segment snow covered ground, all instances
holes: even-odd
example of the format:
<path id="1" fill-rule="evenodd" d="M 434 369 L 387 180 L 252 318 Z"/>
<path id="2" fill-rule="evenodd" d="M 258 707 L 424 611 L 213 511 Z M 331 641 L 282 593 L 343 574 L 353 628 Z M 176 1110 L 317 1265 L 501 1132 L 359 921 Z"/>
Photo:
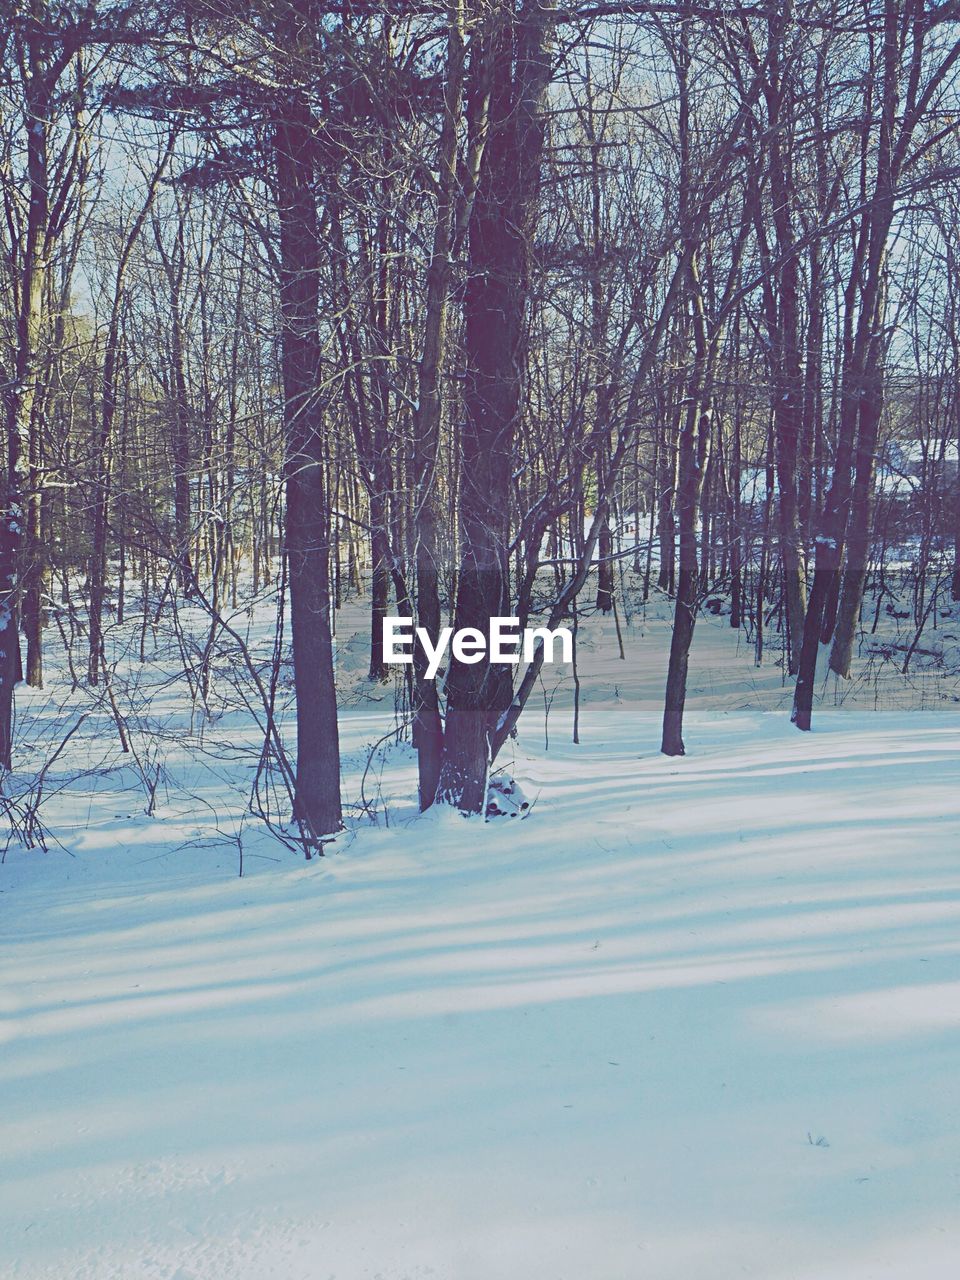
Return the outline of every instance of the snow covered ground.
<path id="1" fill-rule="evenodd" d="M 695 637 L 685 759 L 658 756 L 659 715 L 669 630 L 662 609 L 634 615 L 621 662 L 610 622 L 586 628 L 581 746 L 570 743 L 570 678 L 558 671 L 546 681 L 548 751 L 542 706 L 530 706 L 506 766 L 534 803 L 528 818 L 484 823 L 448 813 L 414 816 L 414 761 L 406 746 L 383 746 L 364 785 L 377 825 L 354 807 L 349 830 L 321 861 L 300 862 L 253 819 L 243 822 L 256 736 L 223 677 L 214 720 L 200 724 L 169 664 L 149 661 L 125 693 L 143 764 L 160 769 L 156 816 L 147 818 L 141 775 L 119 755 L 109 717 L 55 673 L 47 690 L 20 698 L 21 756 L 28 762 L 85 707 L 91 712 L 48 775 L 49 852 L 10 847 L 0 873 L 0 1275 L 6 1280 L 487 1280 L 886 1280 L 960 1275 L 960 729 L 955 702 L 929 699 L 939 710 L 905 711 L 867 682 L 827 695 L 808 736 L 791 729 L 780 669 L 760 667 L 720 619 L 704 619 Z M 367 745 L 390 729 L 393 689 L 361 696 L 362 644 L 341 627 L 347 796 L 357 801 Z"/>

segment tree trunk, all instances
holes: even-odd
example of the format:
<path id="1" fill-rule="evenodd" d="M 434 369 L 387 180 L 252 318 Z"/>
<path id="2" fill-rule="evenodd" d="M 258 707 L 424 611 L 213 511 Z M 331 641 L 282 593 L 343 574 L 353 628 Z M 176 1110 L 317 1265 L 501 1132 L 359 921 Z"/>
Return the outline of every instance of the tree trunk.
<path id="1" fill-rule="evenodd" d="M 25 500 L 22 464 L 29 451 L 32 419 L 37 390 L 44 276 L 46 269 L 45 244 L 49 215 L 47 132 L 50 118 L 51 89 L 48 59 L 42 36 L 31 29 L 25 40 L 28 72 L 25 76 L 26 149 L 29 190 L 26 232 L 21 263 L 21 283 L 16 327 L 15 378 L 6 391 L 6 461 L 0 505 L 0 770 L 12 768 L 13 696 L 21 665 L 18 629 L 18 597 Z"/>
<path id="2" fill-rule="evenodd" d="M 440 566 L 437 503 L 437 474 L 441 416 L 440 379 L 445 347 L 450 276 L 450 257 L 457 186 L 457 132 L 462 104 L 464 67 L 463 0 L 454 0 L 449 9 L 447 75 L 439 163 L 439 192 L 433 243 L 427 279 L 423 351 L 418 373 L 418 407 L 414 417 L 413 469 L 416 489 L 414 519 L 417 618 L 435 646 L 441 629 Z M 426 660 L 421 646 L 416 646 L 414 654 L 414 709 L 413 742 L 418 754 L 419 809 L 425 810 L 434 803 L 440 777 L 444 737 L 437 682 L 425 678 Z"/>
<path id="3" fill-rule="evenodd" d="M 509 536 L 514 437 L 520 408 L 529 248 L 543 144 L 542 106 L 550 71 L 548 47 L 552 24 L 549 13 L 533 0 L 526 0 L 518 16 L 503 2 L 492 11 L 486 36 L 491 82 L 488 134 L 470 226 L 464 338 L 466 366 L 460 502 L 462 541 L 456 608 L 456 628 L 474 627 L 486 634 L 490 617 L 509 613 Z M 493 736 L 513 697 L 508 666 L 491 664 L 487 655 L 475 665 L 452 660 L 448 677 L 446 732 L 438 798 L 467 812 L 483 811 Z"/>
<path id="4" fill-rule="evenodd" d="M 44 534 L 44 520 L 42 478 L 42 440 L 37 415 L 33 414 L 31 418 L 29 449 L 30 460 L 28 493 L 26 505 L 26 563 L 23 570 L 23 625 L 26 641 L 26 683 L 33 688 L 43 688 L 43 653 L 44 597 L 48 579 L 48 572 Z"/>
<path id="5" fill-rule="evenodd" d="M 698 598 L 698 571 L 696 529 L 698 510 L 709 449 L 711 423 L 709 412 L 702 412 L 693 398 L 687 408 L 679 444 L 679 483 L 677 501 L 679 524 L 679 567 L 664 709 L 661 749 L 663 754 L 674 756 L 685 754 L 682 731 L 689 653 L 694 631 Z"/>
<path id="6" fill-rule="evenodd" d="M 338 830 L 342 825 L 337 714 L 330 619 L 329 564 L 330 517 L 324 479 L 325 446 L 324 408 L 318 387 L 320 368 L 318 318 L 321 257 L 314 187 L 315 155 L 313 122 L 305 91 L 293 88 L 278 114 L 273 137 L 280 235 L 281 358 L 284 398 L 286 512 L 285 539 L 288 561 L 297 728 L 295 816 L 313 840 Z M 294 31 L 280 31 L 281 37 L 293 39 Z"/>

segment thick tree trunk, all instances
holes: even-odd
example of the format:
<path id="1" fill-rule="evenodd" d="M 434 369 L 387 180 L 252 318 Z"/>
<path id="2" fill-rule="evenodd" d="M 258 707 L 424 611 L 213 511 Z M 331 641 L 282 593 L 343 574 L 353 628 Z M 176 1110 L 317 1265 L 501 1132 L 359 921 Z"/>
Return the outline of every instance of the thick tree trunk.
<path id="1" fill-rule="evenodd" d="M 313 120 L 304 92 L 292 89 L 273 129 L 280 236 L 281 357 L 284 399 L 286 508 L 285 539 L 288 560 L 297 726 L 295 816 L 312 840 L 339 830 L 342 824 L 337 714 L 330 619 L 329 558 L 330 519 L 324 475 L 325 452 L 324 409 L 319 390 L 320 354 L 318 319 L 321 258 L 316 206 Z"/>
<path id="2" fill-rule="evenodd" d="M 24 238 L 16 335 L 14 378 L 5 393 L 6 464 L 0 496 L 0 770 L 12 769 L 13 708 L 14 687 L 22 673 L 18 626 L 18 602 L 25 500 L 22 466 L 29 453 L 32 420 L 37 391 L 42 324 L 44 274 L 47 268 L 45 241 L 49 218 L 49 185 L 47 139 L 51 101 L 49 61 L 42 36 L 31 29 L 25 40 L 27 69 L 24 81 L 26 89 L 26 161 L 29 186 L 26 234 Z M 34 15 L 39 18 L 43 12 L 39 4 Z"/>
<path id="3" fill-rule="evenodd" d="M 528 279 L 528 256 L 543 144 L 542 106 L 550 71 L 548 46 L 552 23 L 548 12 L 534 0 L 526 0 L 517 16 L 511 4 L 499 3 L 491 13 L 487 48 L 491 85 L 488 134 L 469 232 L 468 279 L 465 294 L 465 420 L 461 438 L 461 512 L 462 552 L 458 577 L 456 628 L 475 627 L 486 635 L 490 617 L 509 614 L 509 572 L 508 555 L 514 438 L 519 413 Z M 512 699 L 510 667 L 491 664 L 487 656 L 475 665 L 452 660 L 448 677 L 446 731 L 438 798 L 467 812 L 483 811 L 494 735 Z"/>
<path id="4" fill-rule="evenodd" d="M 450 279 L 450 254 L 457 187 L 457 132 L 462 105 L 464 66 L 463 0 L 453 0 L 449 8 L 447 72 L 440 152 L 439 194 L 430 264 L 428 269 L 423 352 L 418 373 L 418 406 L 414 419 L 414 449 L 413 466 L 416 489 L 414 519 L 417 618 L 435 646 L 441 627 L 439 520 L 437 510 L 437 471 L 441 418 L 440 378 L 445 347 Z M 442 764 L 444 736 L 437 681 L 425 679 L 425 655 L 419 645 L 414 652 L 414 711 L 413 742 L 418 754 L 419 807 L 424 811 L 434 803 Z"/>

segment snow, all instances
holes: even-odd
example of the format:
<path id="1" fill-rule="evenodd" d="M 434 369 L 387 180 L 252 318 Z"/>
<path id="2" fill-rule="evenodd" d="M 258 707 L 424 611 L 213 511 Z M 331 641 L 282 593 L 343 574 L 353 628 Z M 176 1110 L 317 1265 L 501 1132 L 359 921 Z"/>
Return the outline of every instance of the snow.
<path id="1" fill-rule="evenodd" d="M 155 817 L 95 708 L 51 771 L 45 820 L 60 842 L 44 853 L 11 846 L 1 870 L 0 1275 L 11 1280 L 565 1280 L 727 1280 L 881 1280 L 953 1277 L 960 1262 L 960 838 L 960 744 L 953 701 L 931 711 L 875 710 L 876 688 L 855 682 L 842 705 L 818 705 L 811 735 L 788 724 L 789 691 L 776 664 L 758 668 L 721 617 L 697 624 L 682 760 L 657 754 L 669 611 L 654 608 L 623 622 L 628 661 L 619 660 L 611 621 L 582 621 L 582 746 L 570 743 L 570 676 L 554 672 L 546 751 L 542 708 L 527 707 L 507 769 L 533 803 L 528 817 L 481 823 L 446 811 L 414 816 L 415 759 L 404 744 L 380 752 L 374 826 L 353 807 L 348 831 L 323 859 L 301 863 L 253 819 L 242 820 L 251 771 L 242 750 L 247 715 L 232 709 L 227 688 L 201 739 L 164 651 L 137 674 L 134 734 L 156 728 L 164 775 Z M 355 805 L 367 749 L 391 723 L 393 688 L 363 685 L 360 608 L 339 626 L 346 792 Z M 88 695 L 57 681 L 24 696 L 19 723 L 33 745 L 65 723 Z M 251 633 L 269 643 L 265 610 Z"/>

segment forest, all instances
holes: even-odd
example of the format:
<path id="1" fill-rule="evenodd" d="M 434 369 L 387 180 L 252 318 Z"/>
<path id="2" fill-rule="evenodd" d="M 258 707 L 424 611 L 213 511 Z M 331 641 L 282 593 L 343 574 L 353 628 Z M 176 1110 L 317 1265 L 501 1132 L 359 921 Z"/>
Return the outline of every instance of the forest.
<path id="1" fill-rule="evenodd" d="M 781 661 L 795 687 L 792 722 L 811 728 L 821 646 L 829 644 L 829 670 L 848 680 L 881 614 L 909 609 L 911 636 L 888 656 L 907 674 L 926 630 L 960 594 L 957 101 L 958 16 L 952 3 L 801 3 L 773 6 L 315 3 L 37 4 L 9 9 L 2 34 L 2 353 L 6 455 L 2 559 L 7 624 L 23 634 L 0 668 L 0 758 L 14 768 L 14 686 L 43 686 L 45 652 L 66 648 L 75 681 L 110 692 L 110 632 L 138 612 L 145 631 L 189 604 L 209 619 L 202 650 L 184 660 L 192 697 L 204 699 L 240 609 L 271 591 L 281 613 L 276 660 L 289 666 L 296 703 L 296 749 L 277 730 L 271 673 L 261 671 L 267 763 L 282 776 L 306 851 L 342 826 L 333 634 L 344 598 L 367 595 L 370 681 L 383 681 L 382 618 L 412 615 L 435 642 L 443 619 L 484 630 L 491 616 L 555 626 L 584 612 L 612 613 L 628 574 L 642 601 L 661 593 L 674 601 L 661 750 L 681 755 L 687 663 L 698 613 L 709 598 L 763 661 Z M 441 690 L 429 687 L 420 657 L 398 697 L 398 724 L 419 753 L 418 800 L 483 811 L 488 773 L 537 685 L 541 658 L 510 677 L 486 664 L 451 663 Z"/>
<path id="2" fill-rule="evenodd" d="M 143 1043 L 113 1031 L 108 1002 L 155 971 L 155 1001 L 196 1000 L 240 1061 L 254 1023 L 227 1031 L 229 1001 L 276 1029 L 275 1051 L 305 1093 L 313 1089 L 295 982 L 332 1027 L 429 1016 L 441 1028 L 468 1008 L 476 1053 L 525 1115 L 542 1096 L 507 1055 L 534 1027 L 514 1022 L 528 990 L 559 1020 L 528 1051 L 606 1034 L 602 999 L 657 1002 L 652 1023 L 669 1045 L 654 1074 L 698 1056 L 696 1033 L 673 1025 L 668 996 L 690 1005 L 690 1028 L 705 1019 L 712 1042 L 699 1069 L 757 1053 L 808 1102 L 822 1089 L 837 1129 L 845 1115 L 863 1118 L 879 1067 L 846 1046 L 849 1028 L 938 1035 L 958 1020 L 953 865 L 960 700 L 960 3 L 957 0 L 7 0 L 0 13 L 0 907 L 8 908 L 25 1027 L 53 1017 L 75 929 L 96 976 L 80 982 L 62 1028 L 82 1027 L 81 1045 L 101 1065 L 91 1097 L 125 1107 L 129 1054 L 148 1091 L 179 1079 L 175 1050 L 160 1039 L 180 1024 L 142 997 Z M 87 1139 L 84 1227 L 55 1215 L 49 1255 L 29 1241 L 11 1273 L 20 1280 L 285 1280 L 328 1276 L 295 1240 L 308 1209 L 273 1218 L 238 1251 L 185 1254 L 122 1180 L 145 1168 L 167 1203 L 195 1174 L 176 1161 L 193 1146 L 206 1192 L 235 1176 L 255 1219 L 258 1154 L 247 1171 L 209 1173 L 191 1124 L 222 1145 L 246 1116 L 265 1116 L 266 1043 L 240 1072 L 236 1109 L 188 1122 L 193 1102 L 171 1103 L 179 1148 L 143 1133 L 119 1183 L 128 1199 L 95 1237 L 111 1147 Z M 683 1247 L 693 1208 L 655 1248 L 651 1280 L 742 1274 L 814 1280 L 922 1274 L 908 1267 L 937 1168 L 944 1184 L 957 1175 L 946 1146 L 889 1159 L 905 1179 L 869 1210 L 821 1192 L 834 1208 L 823 1239 L 795 1222 L 804 1267 L 782 1271 L 758 1117 L 769 1103 L 760 1085 L 730 1118 L 744 1128 L 743 1199 L 716 1211 L 728 1225 L 752 1195 L 767 1215 L 709 1269 Z M 639 1274 L 630 1227 L 606 1237 L 602 1214 L 627 1212 L 615 1195 L 594 1205 L 582 1257 L 558 1223 L 594 1194 L 549 1185 L 529 1240 L 512 1209 L 539 1177 L 521 1148 L 492 1210 L 517 1250 L 499 1271 L 489 1242 L 466 1256 L 436 1224 L 418 1243 L 355 1224 L 332 1243 L 330 1276 L 620 1280 Z M 717 1188 L 738 1129 L 700 1108 L 704 1082 L 656 1076 L 676 1107 L 661 1119 L 630 1111 L 630 1140 L 665 1144 L 669 1180 L 693 1197 L 702 1172 L 686 1166 L 668 1117 L 696 1117 Z M 489 1187 L 476 1170 L 445 1191 L 445 1150 L 419 1107 L 428 1160 L 452 1221 Z M 353 948 L 344 995 L 307 964 L 302 974 L 279 939 Z M 834 1080 L 781 1065 L 776 1042 L 795 1033 L 840 1054 Z M 466 1155 L 484 1150 L 482 1116 L 500 1114 L 481 1085 L 459 1087 Z M 403 1164 L 387 1120 L 371 1165 L 330 1160 L 353 1187 Z M 450 635 L 495 635 L 504 618 L 526 637 L 514 664 Z M 608 1074 L 644 1038 L 602 1051 L 584 1092 L 602 1108 Z M 924 1237 L 931 1277 L 950 1275 L 960 1253 L 955 1213 L 948 1241 Z M 372 1074 L 343 1115 L 362 1130 L 370 1097 L 392 1098 L 393 1078 Z M 34 1111 L 42 1030 L 27 1030 L 23 1117 Z M 360 1030 L 329 1032 L 332 1076 L 349 1075 Z M 925 1057 L 938 1135 L 949 1085 L 946 1056 Z M 205 1030 L 187 1033 L 183 1060 L 214 1090 Z M 941 968 L 921 999 L 895 966 L 930 955 Z M 535 947 L 605 947 L 589 974 Z M 823 1165 L 833 1156 L 815 1120 L 789 1119 Z M 877 1111 L 908 1105 L 892 1058 Z M 729 979 L 743 1003 L 721 1008 L 695 1002 Z M 444 1094 L 425 1040 L 419 1049 L 423 1092 Z M 846 1171 L 859 1196 L 887 1149 Z M 876 943 L 867 990 L 841 994 Z M 612 1169 L 625 1159 L 608 1116 L 600 1123 Z M 666 938 L 711 937 L 697 962 Z M 869 1256 L 897 1212 L 920 1214 Z M 318 1098 L 304 1132 L 338 1123 Z M 452 1030 L 435 1040 L 469 1078 Z M 573 1107 L 581 1068 L 572 1049 L 566 1077 Z M 764 1000 L 798 997 L 777 1023 Z M 222 1200 L 195 1229 L 216 1236 Z M 194 960 L 173 944 L 178 928 L 194 940 Z M 485 1016 L 505 1023 L 479 1048 Z"/>

